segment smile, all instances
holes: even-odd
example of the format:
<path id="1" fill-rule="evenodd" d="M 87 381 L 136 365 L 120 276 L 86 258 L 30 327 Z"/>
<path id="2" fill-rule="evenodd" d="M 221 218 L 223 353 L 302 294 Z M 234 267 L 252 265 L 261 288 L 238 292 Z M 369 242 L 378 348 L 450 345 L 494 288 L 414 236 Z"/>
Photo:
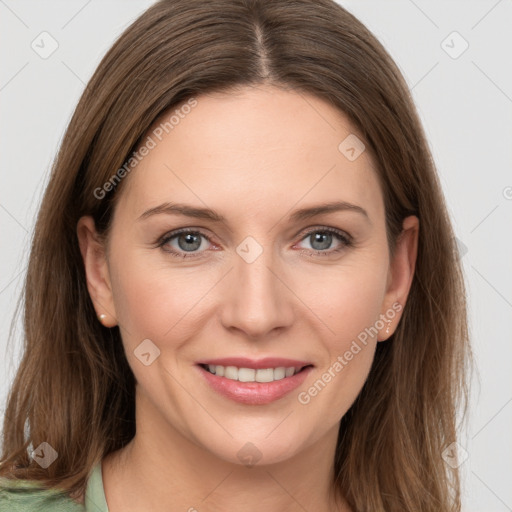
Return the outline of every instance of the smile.
<path id="1" fill-rule="evenodd" d="M 221 361 L 205 362 L 198 362 L 196 366 L 203 380 L 212 391 L 232 401 L 248 405 L 266 405 L 285 397 L 302 384 L 310 372 L 314 369 L 314 365 L 305 361 L 301 361 L 270 358 L 256 362 L 241 358 L 232 358 L 222 361 L 226 364 L 215 364 Z"/>

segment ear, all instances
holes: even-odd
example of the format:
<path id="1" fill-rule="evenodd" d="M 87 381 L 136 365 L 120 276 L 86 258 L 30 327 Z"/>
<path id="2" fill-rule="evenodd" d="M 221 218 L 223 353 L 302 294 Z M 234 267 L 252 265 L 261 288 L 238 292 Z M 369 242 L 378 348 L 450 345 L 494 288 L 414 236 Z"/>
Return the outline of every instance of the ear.
<path id="1" fill-rule="evenodd" d="M 381 318 L 384 324 L 383 328 L 379 330 L 378 337 L 378 341 L 383 341 L 388 339 L 395 331 L 403 312 L 404 307 L 407 299 L 414 275 L 417 253 L 419 229 L 419 219 L 415 216 L 409 216 L 404 219 L 402 227 L 402 231 L 397 240 L 394 254 L 391 261 L 388 276 L 387 288 L 383 304 L 383 311 L 381 311 Z"/>
<path id="2" fill-rule="evenodd" d="M 116 326 L 117 322 L 109 273 L 106 256 L 106 249 L 96 231 L 94 221 L 91 216 L 85 216 L 80 218 L 77 224 L 77 235 L 86 273 L 87 287 L 98 317 L 103 325 L 107 327 L 111 327 Z"/>

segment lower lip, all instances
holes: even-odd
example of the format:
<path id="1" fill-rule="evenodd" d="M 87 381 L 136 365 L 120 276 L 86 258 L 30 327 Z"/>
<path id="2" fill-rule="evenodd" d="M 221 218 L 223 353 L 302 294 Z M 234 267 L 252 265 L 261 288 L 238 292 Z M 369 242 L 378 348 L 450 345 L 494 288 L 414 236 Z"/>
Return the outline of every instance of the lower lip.
<path id="1" fill-rule="evenodd" d="M 249 382 L 242 382 L 215 375 L 198 365 L 199 370 L 211 387 L 220 394 L 228 398 L 240 403 L 252 405 L 262 405 L 270 403 L 283 397 L 295 389 L 302 384 L 309 373 L 314 368 L 311 366 L 307 367 L 293 376 L 267 383 Z"/>

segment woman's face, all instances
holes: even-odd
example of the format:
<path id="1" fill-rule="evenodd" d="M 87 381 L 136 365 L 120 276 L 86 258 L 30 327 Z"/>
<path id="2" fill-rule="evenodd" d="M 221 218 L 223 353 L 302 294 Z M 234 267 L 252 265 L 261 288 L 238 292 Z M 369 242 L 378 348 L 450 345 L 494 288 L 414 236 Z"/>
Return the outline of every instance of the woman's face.
<path id="1" fill-rule="evenodd" d="M 406 219 L 406 235 L 399 241 L 393 261 L 388 252 L 383 198 L 370 155 L 355 137 L 362 138 L 344 115 L 317 97 L 261 86 L 235 93 L 198 96 L 195 106 L 185 109 L 166 129 L 148 133 L 155 143 L 126 179 L 115 211 L 107 256 L 94 251 L 91 218 L 82 218 L 78 231 L 87 268 L 89 290 L 98 314 L 107 314 L 106 325 L 119 325 L 127 357 L 137 381 L 137 415 L 148 425 L 161 425 L 222 459 L 240 464 L 252 460 L 261 464 L 287 460 L 333 432 L 361 390 L 371 366 L 377 341 L 388 339 L 395 329 L 411 283 L 415 257 L 416 218 Z M 202 364 L 213 362 L 220 375 L 209 373 Z M 293 377 L 286 368 L 306 368 Z"/>

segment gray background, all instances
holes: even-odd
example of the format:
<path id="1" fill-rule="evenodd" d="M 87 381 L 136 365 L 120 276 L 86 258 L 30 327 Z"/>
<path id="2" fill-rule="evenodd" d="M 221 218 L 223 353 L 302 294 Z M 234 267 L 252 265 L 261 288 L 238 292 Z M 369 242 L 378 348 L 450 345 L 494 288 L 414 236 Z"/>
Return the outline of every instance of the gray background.
<path id="1" fill-rule="evenodd" d="M 472 339 L 478 370 L 473 383 L 469 428 L 463 431 L 460 443 L 469 456 L 461 466 L 464 480 L 464 511 L 495 512 L 512 511 L 512 342 L 512 274 L 511 269 L 512 183 L 511 160 L 512 134 L 512 0 L 434 1 L 420 0 L 378 1 L 340 1 L 370 28 L 396 60 L 413 92 L 438 169 L 459 241 L 468 288 Z M 48 175 L 51 162 L 83 87 L 102 57 L 122 30 L 153 1 L 28 1 L 0 0 L 0 48 L 2 65 L 0 69 L 0 167 L 1 171 L 0 204 L 1 250 L 0 259 L 0 413 L 20 355 L 20 326 L 11 344 L 7 344 L 10 324 L 26 267 L 31 229 Z M 59 45 L 55 52 L 44 60 L 30 45 L 43 45 L 40 34 L 46 30 Z M 44 48 L 50 48 L 51 39 L 45 39 Z"/>

